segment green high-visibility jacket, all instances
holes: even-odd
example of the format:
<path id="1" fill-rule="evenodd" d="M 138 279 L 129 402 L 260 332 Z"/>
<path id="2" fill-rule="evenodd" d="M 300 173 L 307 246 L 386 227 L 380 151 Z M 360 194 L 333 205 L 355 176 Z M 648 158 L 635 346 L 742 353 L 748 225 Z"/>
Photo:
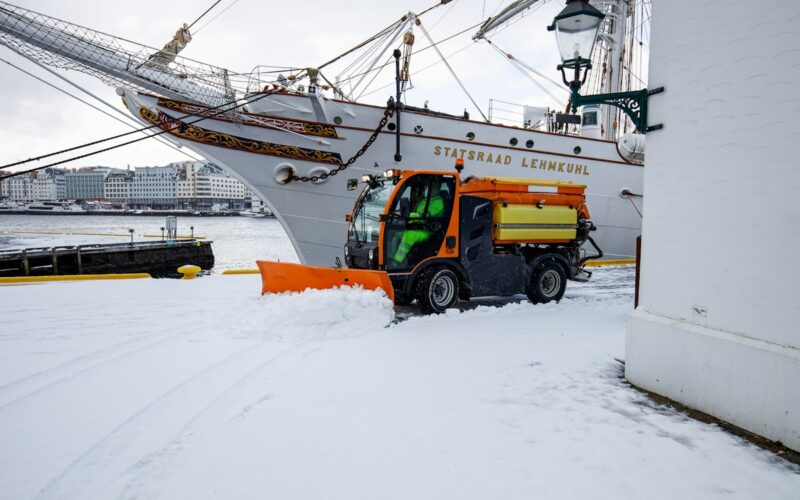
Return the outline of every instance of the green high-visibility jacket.
<path id="1" fill-rule="evenodd" d="M 439 195 L 431 197 L 428 206 L 427 214 L 424 214 L 426 201 L 425 199 L 419 201 L 415 211 L 409 215 L 410 218 L 435 217 L 439 217 L 443 215 L 444 211 L 444 199 Z"/>
<path id="2" fill-rule="evenodd" d="M 421 226 L 420 228 L 408 229 L 403 230 L 401 238 L 394 255 L 393 260 L 398 263 L 402 262 L 407 256 L 415 244 L 427 241 L 431 235 L 431 231 Z M 444 201 L 441 196 L 437 195 L 430 198 L 427 208 L 427 213 L 425 213 L 425 208 L 426 200 L 424 199 L 419 202 L 415 211 L 409 214 L 409 219 L 419 219 L 425 217 L 441 217 L 444 213 Z"/>

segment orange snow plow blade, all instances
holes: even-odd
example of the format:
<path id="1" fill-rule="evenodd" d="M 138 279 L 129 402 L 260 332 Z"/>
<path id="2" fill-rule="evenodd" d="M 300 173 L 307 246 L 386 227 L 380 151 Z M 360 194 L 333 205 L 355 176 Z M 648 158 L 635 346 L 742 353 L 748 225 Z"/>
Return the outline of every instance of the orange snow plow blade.
<path id="1" fill-rule="evenodd" d="M 369 290 L 382 289 L 393 302 L 394 300 L 394 290 L 387 272 L 379 271 L 339 268 L 318 267 L 289 263 L 262 261 L 256 261 L 262 277 L 262 294 L 270 293 L 301 292 L 307 289 L 326 289 L 341 286 L 359 286 Z"/>

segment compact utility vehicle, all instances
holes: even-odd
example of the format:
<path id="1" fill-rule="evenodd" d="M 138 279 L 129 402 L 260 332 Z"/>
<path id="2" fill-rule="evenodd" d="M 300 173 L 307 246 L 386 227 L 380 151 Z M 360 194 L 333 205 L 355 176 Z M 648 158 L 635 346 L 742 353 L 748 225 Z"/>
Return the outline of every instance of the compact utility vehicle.
<path id="1" fill-rule="evenodd" d="M 290 291 L 346 285 L 360 285 L 370 289 L 381 288 L 398 304 L 407 304 L 415 300 L 424 313 L 439 313 L 470 297 L 526 295 L 534 303 L 557 301 L 564 295 L 567 280 L 586 281 L 592 274 L 583 268 L 588 259 L 601 257 L 602 253 L 589 235 L 594 230 L 585 201 L 585 186 L 561 181 L 479 177 L 462 177 L 463 162 L 459 161 L 453 172 L 431 171 L 389 170 L 380 176 L 364 175 L 361 180 L 366 186 L 358 198 L 352 214 L 347 215 L 348 237 L 344 250 L 344 266 L 325 268 L 260 261 L 264 293 Z M 587 240 L 597 252 L 589 256 L 582 247 Z"/>

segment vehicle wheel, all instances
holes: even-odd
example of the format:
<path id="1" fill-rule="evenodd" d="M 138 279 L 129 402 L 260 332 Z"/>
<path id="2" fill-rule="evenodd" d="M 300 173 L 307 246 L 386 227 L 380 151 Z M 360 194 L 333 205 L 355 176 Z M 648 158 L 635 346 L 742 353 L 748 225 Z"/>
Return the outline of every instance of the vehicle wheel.
<path id="1" fill-rule="evenodd" d="M 566 275 L 562 267 L 554 261 L 545 261 L 538 266 L 534 271 L 525 293 L 533 304 L 546 303 L 552 301 L 558 302 L 563 296 L 565 292 L 567 282 Z"/>
<path id="2" fill-rule="evenodd" d="M 420 281 L 417 287 L 416 294 L 417 301 L 421 311 L 426 314 L 436 313 L 437 314 L 443 313 L 446 309 L 454 307 L 457 305 L 459 298 L 459 290 L 460 284 L 457 275 L 452 271 L 444 267 L 438 267 L 427 273 Z"/>

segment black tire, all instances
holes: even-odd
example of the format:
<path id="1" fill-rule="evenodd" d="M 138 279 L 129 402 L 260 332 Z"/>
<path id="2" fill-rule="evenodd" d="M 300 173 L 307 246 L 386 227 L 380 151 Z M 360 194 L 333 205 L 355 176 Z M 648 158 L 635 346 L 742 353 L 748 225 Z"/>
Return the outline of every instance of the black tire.
<path id="1" fill-rule="evenodd" d="M 439 314 L 444 312 L 448 309 L 454 307 L 458 304 L 459 298 L 460 284 L 458 276 L 452 271 L 445 267 L 436 267 L 425 274 L 419 282 L 416 289 L 416 299 L 421 311 L 425 314 Z"/>
<path id="2" fill-rule="evenodd" d="M 559 302 L 564 294 L 566 289 L 567 281 L 566 274 L 562 266 L 550 259 L 539 264 L 533 272 L 527 288 L 526 293 L 530 301 L 535 304 L 545 303 L 553 301 Z"/>

